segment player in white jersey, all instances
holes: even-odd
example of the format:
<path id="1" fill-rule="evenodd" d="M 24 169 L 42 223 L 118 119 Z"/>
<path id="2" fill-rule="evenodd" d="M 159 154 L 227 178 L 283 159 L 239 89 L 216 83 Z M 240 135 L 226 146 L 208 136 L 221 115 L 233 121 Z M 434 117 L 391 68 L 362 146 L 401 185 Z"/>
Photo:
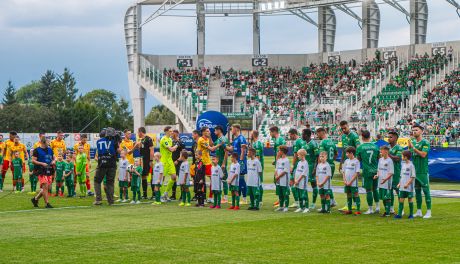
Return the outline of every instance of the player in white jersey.
<path id="1" fill-rule="evenodd" d="M 161 159 L 161 154 L 158 152 L 154 154 L 154 156 L 155 164 L 153 170 L 151 183 L 154 188 L 155 203 L 154 201 L 151 205 L 161 205 L 161 188 L 164 178 L 164 166 L 160 159 Z"/>
<path id="2" fill-rule="evenodd" d="M 278 191 L 279 199 L 279 207 L 274 211 L 288 212 L 289 202 L 290 188 L 290 163 L 287 157 L 288 150 L 287 146 L 283 145 L 279 146 L 277 156 L 278 158 L 276 162 L 275 175 L 275 181 L 279 186 L 279 193 Z"/>
<path id="3" fill-rule="evenodd" d="M 222 169 L 220 165 L 219 167 L 218 161 L 218 157 L 214 155 L 212 155 L 211 161 L 212 165 L 211 170 L 211 188 L 213 195 L 213 205 L 210 206 L 211 209 L 215 208 L 220 210 L 221 206 L 222 188 L 223 188 L 222 183 L 223 177 L 224 179 L 224 174 Z"/>
<path id="4" fill-rule="evenodd" d="M 299 149 L 297 152 L 298 164 L 297 162 L 295 173 L 294 171 L 295 176 L 294 185 L 294 191 L 296 191 L 299 202 L 299 208 L 294 212 L 298 212 L 309 213 L 309 204 L 307 188 L 309 180 L 308 176 L 309 174 L 309 164 L 305 158 L 307 154 L 306 149 Z"/>
<path id="5" fill-rule="evenodd" d="M 413 202 L 415 183 L 416 173 L 414 165 L 411 161 L 412 153 L 406 150 L 402 152 L 401 176 L 400 181 L 397 187 L 399 188 L 399 201 L 398 214 L 394 218 L 398 219 L 402 218 L 404 210 L 404 202 L 405 198 L 408 198 L 410 213 L 408 218 L 413 220 L 414 216 L 413 217 L 414 206 Z"/>
<path id="6" fill-rule="evenodd" d="M 387 145 L 380 147 L 380 152 L 381 158 L 379 159 L 377 176 L 375 174 L 374 179 L 378 179 L 379 188 L 380 200 L 382 200 L 385 207 L 385 213 L 381 216 L 386 217 L 390 216 L 391 199 L 392 185 L 392 178 L 394 174 L 394 167 L 393 160 L 389 156 L 389 147 Z"/>
<path id="7" fill-rule="evenodd" d="M 232 206 L 227 209 L 232 210 L 239 210 L 240 199 L 239 192 L 240 167 L 240 165 L 238 162 L 239 155 L 235 152 L 236 153 L 232 153 L 231 159 L 232 163 L 231 164 L 229 174 L 227 181 L 228 184 L 232 195 Z"/>
<path id="8" fill-rule="evenodd" d="M 120 153 L 120 159 L 118 165 L 118 172 L 119 190 L 120 194 L 119 198 L 116 202 L 126 202 L 129 200 L 128 191 L 128 187 L 130 178 L 129 175 L 128 171 L 128 167 L 130 164 L 126 157 L 127 152 L 123 149 Z M 124 197 L 125 199 L 122 198 Z"/>
<path id="9" fill-rule="evenodd" d="M 327 161 L 328 154 L 326 151 L 322 151 L 319 156 L 317 165 L 316 170 L 316 179 L 318 184 L 321 201 L 321 208 L 320 213 L 330 213 L 331 203 L 331 193 L 332 193 L 330 180 L 332 175 L 331 171 L 331 167 Z"/>
<path id="10" fill-rule="evenodd" d="M 188 161 L 188 153 L 186 150 L 182 150 L 184 151 L 181 151 L 179 159 L 177 161 L 179 165 L 180 163 L 179 170 L 179 176 L 177 184 L 180 186 L 181 190 L 181 201 L 178 206 L 191 206 L 190 201 L 191 203 L 191 196 L 189 188 L 190 188 L 190 169 Z"/>
<path id="11" fill-rule="evenodd" d="M 258 158 L 256 158 L 256 150 L 253 148 L 248 149 L 247 172 L 247 180 L 248 194 L 250 197 L 250 205 L 247 210 L 259 210 L 260 194 L 260 187 L 262 183 L 261 181 L 262 175 L 262 166 Z"/>
<path id="12" fill-rule="evenodd" d="M 342 172 L 344 183 L 344 191 L 347 196 L 347 206 L 348 210 L 343 212 L 346 214 L 353 214 L 352 209 L 352 203 L 355 202 L 357 211 L 356 209 L 355 215 L 360 215 L 360 201 L 358 185 L 358 178 L 360 170 L 360 164 L 359 160 L 355 156 L 357 150 L 353 147 L 349 147 L 345 150 L 347 159 L 344 162 L 342 168 Z"/>

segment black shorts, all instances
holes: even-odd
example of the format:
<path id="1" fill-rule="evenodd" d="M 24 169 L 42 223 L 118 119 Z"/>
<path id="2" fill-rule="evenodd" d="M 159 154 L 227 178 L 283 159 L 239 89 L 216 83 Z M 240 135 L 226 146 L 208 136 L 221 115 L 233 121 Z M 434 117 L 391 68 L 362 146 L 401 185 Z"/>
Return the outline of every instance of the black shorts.
<path id="1" fill-rule="evenodd" d="M 142 176 L 148 176 L 150 172 L 150 160 L 143 160 L 143 167 Z"/>

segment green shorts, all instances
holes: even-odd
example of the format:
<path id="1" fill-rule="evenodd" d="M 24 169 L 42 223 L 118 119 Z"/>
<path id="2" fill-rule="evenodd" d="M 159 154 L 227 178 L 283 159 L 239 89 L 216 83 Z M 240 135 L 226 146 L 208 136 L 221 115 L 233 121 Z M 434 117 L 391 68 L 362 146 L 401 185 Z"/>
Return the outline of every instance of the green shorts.
<path id="1" fill-rule="evenodd" d="M 127 181 L 119 181 L 119 187 L 122 188 L 127 188 L 129 184 L 129 182 Z"/>
<path id="2" fill-rule="evenodd" d="M 64 181 L 64 177 L 62 176 L 59 177 L 58 175 L 55 179 L 56 182 L 63 182 Z"/>
<path id="3" fill-rule="evenodd" d="M 188 184 L 187 184 L 178 185 L 182 188 L 188 188 L 191 186 Z"/>
<path id="4" fill-rule="evenodd" d="M 399 193 L 399 198 L 410 198 L 410 199 L 414 197 L 414 193 L 413 192 L 401 191 Z"/>
<path id="5" fill-rule="evenodd" d="M 77 181 L 80 183 L 85 183 L 86 181 L 86 175 L 84 174 L 79 175 L 77 177 Z"/>
<path id="6" fill-rule="evenodd" d="M 279 186 L 279 192 L 278 196 L 279 195 L 289 196 L 290 194 L 290 187 L 288 186 Z"/>
<path id="7" fill-rule="evenodd" d="M 231 185 L 230 184 L 229 189 L 231 192 L 239 192 L 239 186 Z"/>
<path id="8" fill-rule="evenodd" d="M 354 186 L 344 186 L 344 193 L 349 193 L 354 194 L 359 192 L 359 188 Z"/>
<path id="9" fill-rule="evenodd" d="M 328 195 L 330 196 L 332 194 L 332 190 L 331 189 L 327 189 L 321 188 L 319 190 L 319 194 L 322 195 Z"/>
<path id="10" fill-rule="evenodd" d="M 14 174 L 13 179 L 16 180 L 22 179 L 22 174 Z"/>
<path id="11" fill-rule="evenodd" d="M 363 187 L 367 190 L 377 190 L 378 186 L 378 179 L 373 179 L 373 175 L 372 177 L 364 177 L 363 175 Z"/>
<path id="12" fill-rule="evenodd" d="M 260 188 L 258 187 L 251 186 L 247 186 L 247 191 L 248 195 L 252 195 L 256 196 L 260 195 Z"/>
<path id="13" fill-rule="evenodd" d="M 134 192 L 139 192 L 140 190 L 141 189 L 137 186 L 131 186 L 131 191 Z"/>
<path id="14" fill-rule="evenodd" d="M 391 199 L 391 196 L 392 190 L 385 189 L 383 188 L 379 188 L 379 195 L 381 200 L 387 200 Z"/>

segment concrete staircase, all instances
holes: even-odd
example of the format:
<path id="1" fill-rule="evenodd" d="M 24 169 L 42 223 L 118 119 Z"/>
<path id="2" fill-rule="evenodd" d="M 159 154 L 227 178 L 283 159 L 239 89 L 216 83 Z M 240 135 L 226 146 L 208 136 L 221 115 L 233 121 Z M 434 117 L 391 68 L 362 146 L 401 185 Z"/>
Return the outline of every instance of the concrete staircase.
<path id="1" fill-rule="evenodd" d="M 220 86 L 220 80 L 216 78 L 212 77 L 209 84 L 208 99 L 208 110 L 220 111 L 220 104 L 221 92 L 222 88 Z"/>

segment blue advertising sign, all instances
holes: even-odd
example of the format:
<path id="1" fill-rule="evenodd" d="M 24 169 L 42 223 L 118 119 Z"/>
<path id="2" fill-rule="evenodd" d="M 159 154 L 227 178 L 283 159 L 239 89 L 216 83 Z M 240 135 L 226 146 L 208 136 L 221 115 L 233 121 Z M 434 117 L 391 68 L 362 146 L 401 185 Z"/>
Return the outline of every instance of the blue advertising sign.
<path id="1" fill-rule="evenodd" d="M 199 116 L 196 123 L 196 129 L 200 131 L 202 127 L 207 127 L 210 129 L 212 140 L 214 141 L 217 139 L 214 133 L 214 128 L 218 125 L 222 126 L 224 131 L 223 131 L 225 136 L 226 135 L 228 130 L 229 124 L 227 117 L 221 113 L 216 111 L 206 111 Z"/>
<path id="2" fill-rule="evenodd" d="M 193 141 L 192 134 L 190 133 L 181 133 L 179 136 L 181 140 L 185 145 L 185 147 L 187 150 L 191 150 L 193 145 Z"/>

